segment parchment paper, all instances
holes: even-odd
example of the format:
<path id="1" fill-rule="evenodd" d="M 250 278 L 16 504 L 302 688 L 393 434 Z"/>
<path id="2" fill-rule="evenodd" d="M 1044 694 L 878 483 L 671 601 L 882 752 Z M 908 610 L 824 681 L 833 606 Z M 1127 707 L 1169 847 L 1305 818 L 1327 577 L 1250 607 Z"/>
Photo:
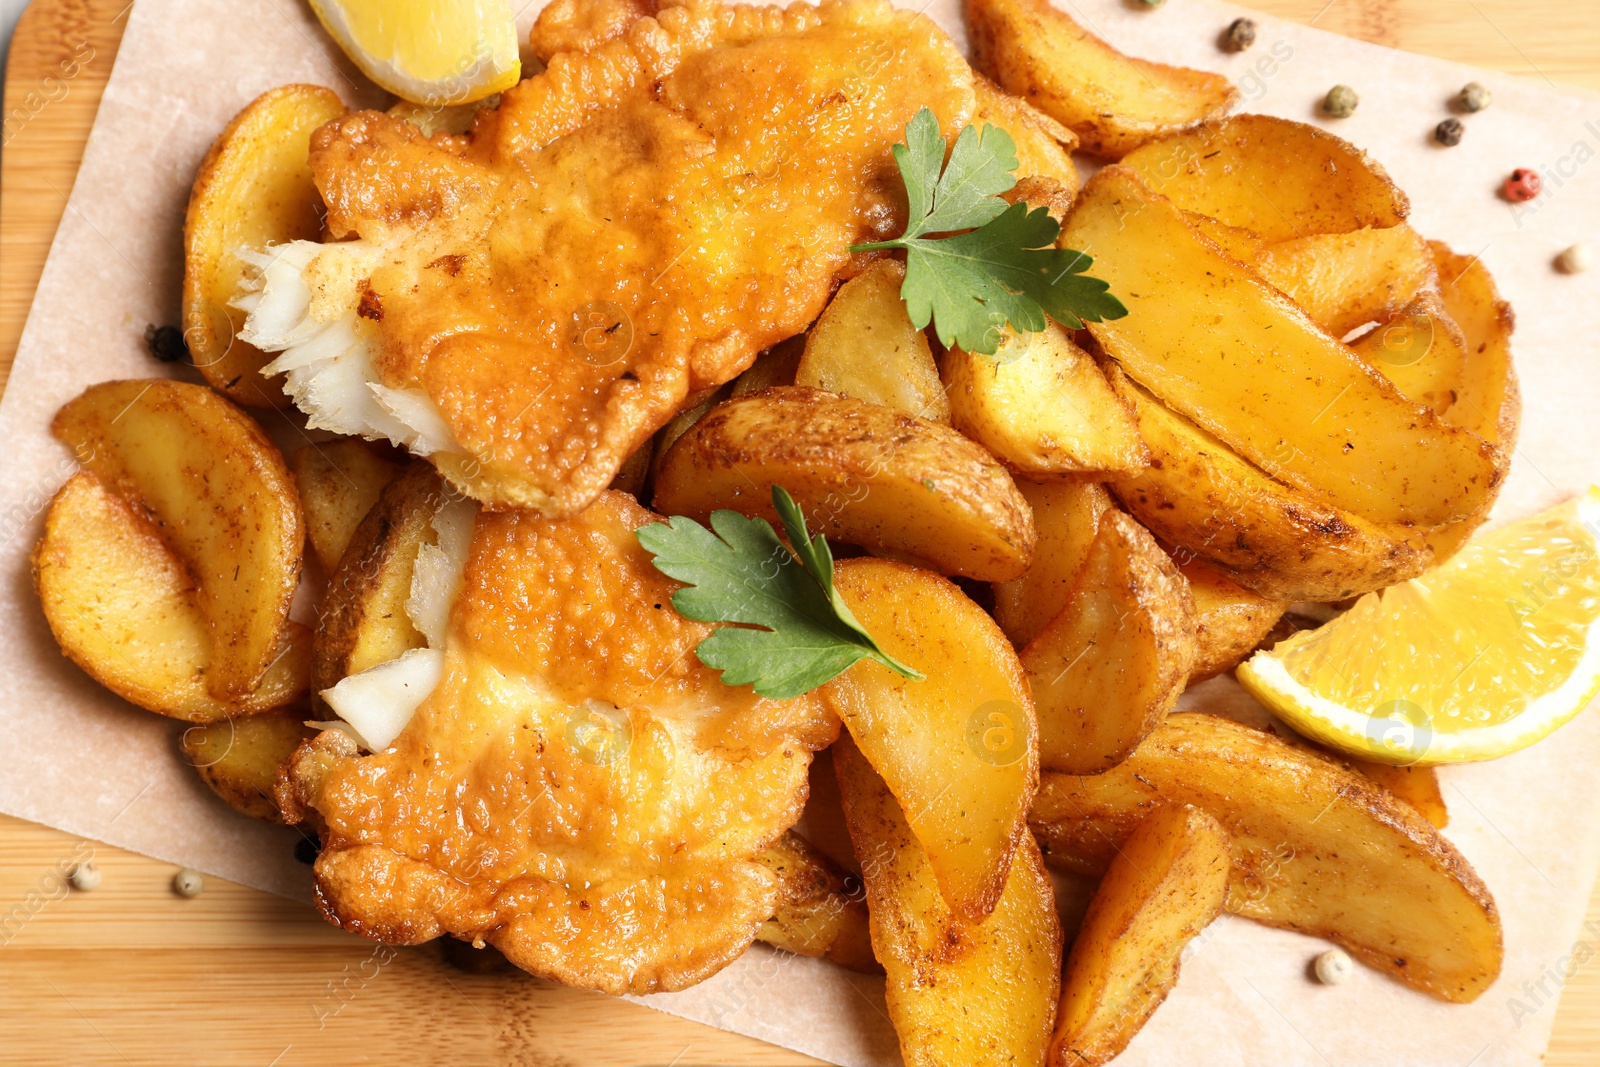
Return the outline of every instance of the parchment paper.
<path id="1" fill-rule="evenodd" d="M 181 726 L 121 704 L 61 658 L 31 593 L 27 559 L 49 497 L 71 472 L 71 460 L 45 429 L 58 406 L 95 380 L 163 374 L 141 343 L 146 324 L 177 321 L 181 218 L 194 169 L 211 140 L 238 109 L 266 88 L 292 81 L 323 82 L 358 104 L 378 101 L 296 0 L 138 0 L 0 408 L 0 619 L 0 811 L 288 896 L 308 897 L 308 871 L 289 857 L 295 833 L 242 820 L 211 798 L 176 753 Z M 1416 227 L 1486 261 L 1518 315 L 1516 347 L 1525 405 L 1518 457 L 1496 519 L 1525 515 L 1586 487 L 1600 475 L 1600 380 L 1593 340 L 1600 335 L 1600 276 L 1554 273 L 1550 259 L 1570 242 L 1600 238 L 1600 97 L 1382 49 L 1261 16 L 1255 48 L 1232 56 L 1216 49 L 1217 34 L 1243 9 L 1202 0 L 1176 0 L 1155 12 L 1123 0 L 1080 0 L 1067 6 L 1099 32 L 1132 53 L 1226 72 L 1240 81 L 1248 109 L 1322 123 L 1374 153 L 1412 197 Z M 1600 933 L 1579 928 L 1597 867 L 1600 725 L 1591 710 L 1551 740 L 1507 760 L 1441 772 L 1452 820 L 1447 832 L 1489 884 L 1503 913 L 1507 954 L 1501 981 L 1472 1006 L 1443 1005 L 1362 968 L 1346 987 L 1319 988 L 1306 975 L 1320 942 L 1223 917 L 1194 945 L 1177 989 L 1120 1061 L 1127 1064 L 1484 1066 L 1538 1063 L 1564 977 L 1600 948 Z M 761 948 L 693 991 L 645 999 L 650 1005 L 848 1065 L 893 1064 L 899 1057 L 882 1008 L 881 983 Z M 1494 90 L 1494 107 L 1466 118 L 1467 136 L 1454 150 L 1432 145 L 1429 134 L 1462 84 L 1476 78 Z M 1218 679 L 1185 695 L 1184 706 L 1262 715 L 1230 679 Z M 1548 190 L 1533 206 L 1513 207 L 1495 193 L 1512 166 L 1538 167 Z M 1354 85 L 1363 99 L 1354 118 L 1326 121 L 1316 105 L 1334 82 Z M 933 0 L 926 12 L 962 39 L 956 0 Z M 298 433 L 285 423 L 273 430 L 291 442 Z M 540 0 L 519 14 L 526 27 Z"/>

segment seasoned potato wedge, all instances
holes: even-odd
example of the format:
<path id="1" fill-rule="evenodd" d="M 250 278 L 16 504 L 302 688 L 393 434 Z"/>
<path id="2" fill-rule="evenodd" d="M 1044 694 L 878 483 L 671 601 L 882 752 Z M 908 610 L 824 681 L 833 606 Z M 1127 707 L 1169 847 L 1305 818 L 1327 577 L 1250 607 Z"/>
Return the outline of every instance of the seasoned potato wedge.
<path id="1" fill-rule="evenodd" d="M 258 373 L 273 357 L 238 338 L 246 313 L 229 305 L 238 296 L 246 265 L 236 252 L 320 236 L 324 209 L 308 163 L 310 135 L 319 127 L 345 114 L 344 104 L 332 90 L 313 85 L 288 85 L 268 91 L 246 107 L 221 133 L 201 163 L 189 200 L 184 231 L 183 326 L 192 361 L 208 382 L 231 399 L 253 407 L 290 407 L 281 378 L 265 379 Z"/>
<path id="2" fill-rule="evenodd" d="M 1051 1062 L 1059 1067 L 1100 1067 L 1119 1055 L 1177 983 L 1183 949 L 1221 912 L 1228 889 L 1231 850 L 1227 833 L 1209 814 L 1187 805 L 1152 809 L 1128 835 L 1095 891 L 1066 962 Z"/>
<path id="3" fill-rule="evenodd" d="M 1131 471 L 1144 467 L 1149 457 L 1128 409 L 1110 388 L 1092 356 L 1079 347 L 1060 326 L 1051 321 L 1043 332 L 1022 335 L 1008 329 L 993 357 L 951 348 L 942 362 L 952 425 L 984 446 L 1009 467 L 1031 477 L 1110 470 Z"/>
<path id="4" fill-rule="evenodd" d="M 850 969 L 871 973 L 881 970 L 873 956 L 866 904 L 859 885 L 851 886 L 847 874 L 799 835 L 790 830 L 760 857 L 761 862 L 778 877 L 779 893 L 777 912 L 762 927 L 756 938 L 774 947 L 800 955 L 825 958 Z"/>
<path id="5" fill-rule="evenodd" d="M 1321 233 L 1343 233 L 1367 227 L 1393 227 L 1409 214 L 1409 201 L 1380 165 L 1355 146 L 1312 125 L 1258 114 L 1242 114 L 1152 143 L 1124 157 L 1121 164 L 1137 172 L 1145 183 L 1180 207 L 1260 236 L 1270 244 Z"/>
<path id="6" fill-rule="evenodd" d="M 1079 174 L 1069 155 L 1079 144 L 1078 137 L 1071 131 L 1021 99 L 1001 90 L 982 75 L 977 75 L 973 86 L 978 105 L 972 120 L 973 125 L 994 125 L 1006 131 L 1015 143 L 1018 163 L 1015 173 L 1021 178 L 1036 176 L 1052 179 L 1068 190 L 1075 192 L 1080 183 Z"/>
<path id="7" fill-rule="evenodd" d="M 650 473 L 647 484 L 654 486 L 657 482 L 662 464 L 672 445 L 711 410 L 729 397 L 737 387 L 742 377 L 711 391 L 701 399 L 679 411 L 655 436 L 653 441 Z M 757 363 L 746 374 L 761 374 L 765 369 L 762 365 L 765 357 L 758 357 Z"/>
<path id="8" fill-rule="evenodd" d="M 1413 766 L 1401 767 L 1361 760 L 1350 760 L 1352 767 L 1377 783 L 1396 797 L 1414 808 L 1435 827 L 1441 829 L 1448 825 L 1449 817 L 1437 777 L 1436 768 L 1429 766 Z"/>
<path id="9" fill-rule="evenodd" d="M 1019 653 L 1034 699 L 1039 731 L 1040 764 L 1047 769 L 1078 774 L 1098 774 L 1124 759 L 1172 708 L 1185 685 L 1196 656 L 1195 603 L 1175 564 L 1144 528 L 1123 512 L 1112 510 L 1105 515 L 1076 587 L 1064 610 Z"/>
<path id="10" fill-rule="evenodd" d="M 135 705 L 167 716 L 202 723 L 260 712 L 296 701 L 306 693 L 311 662 L 311 632 L 295 622 L 285 622 L 271 664 L 255 687 L 236 699 L 220 700 L 205 686 L 212 662 L 212 633 L 197 605 L 193 581 L 151 521 L 89 473 L 79 473 L 68 481 L 53 500 L 45 520 L 45 533 L 32 554 L 33 577 L 46 619 L 64 654 L 100 683 Z"/>
<path id="11" fill-rule="evenodd" d="M 1185 220 L 1197 231 L 1212 241 L 1226 254 L 1241 263 L 1252 263 L 1267 246 L 1266 241 L 1254 232 L 1225 224 L 1205 215 L 1190 211 L 1184 211 Z"/>
<path id="12" fill-rule="evenodd" d="M 653 453 L 652 443 L 649 442 L 637 449 L 626 459 L 608 488 L 628 494 L 638 498 L 644 495 L 647 487 Z"/>
<path id="13" fill-rule="evenodd" d="M 1023 98 L 1076 133 L 1086 151 L 1116 158 L 1156 138 L 1226 114 L 1239 97 L 1230 80 L 1219 74 L 1162 64 L 1124 55 L 1046 0 L 965 0 L 964 9 L 975 66 L 1007 92 Z"/>
<path id="14" fill-rule="evenodd" d="M 51 428 L 109 488 L 154 518 L 165 540 L 196 580 L 195 603 L 208 626 L 211 645 L 206 689 L 222 702 L 241 699 L 254 690 L 281 651 L 280 639 L 298 581 L 305 538 L 297 493 L 281 454 L 255 422 L 206 387 L 157 379 L 107 382 L 92 386 L 58 411 Z"/>
<path id="15" fill-rule="evenodd" d="M 1188 683 L 1193 684 L 1229 671 L 1258 647 L 1289 606 L 1286 602 L 1271 600 L 1245 589 L 1200 559 L 1191 557 L 1179 564 L 1179 571 L 1187 581 L 1195 603 L 1197 650 Z"/>
<path id="16" fill-rule="evenodd" d="M 1367 228 L 1341 233 L 1315 234 L 1267 246 L 1251 264 L 1264 279 L 1286 294 L 1332 337 L 1341 338 L 1358 327 L 1394 316 L 1437 280 L 1435 267 L 1426 242 L 1409 226 L 1403 223 L 1384 228 Z"/>
<path id="17" fill-rule="evenodd" d="M 654 494 L 655 511 L 706 520 L 712 511 L 724 508 L 776 520 L 770 501 L 771 485 L 782 484 L 802 507 L 811 530 L 839 542 L 905 555 L 941 572 L 987 581 L 1004 581 L 1024 573 L 1032 557 L 1035 535 L 1028 506 L 1007 472 L 985 449 L 945 425 L 901 415 L 884 406 L 805 387 L 776 388 L 728 401 L 711 411 L 669 449 L 658 470 Z"/>
<path id="18" fill-rule="evenodd" d="M 1168 717 L 1128 760 L 1105 774 L 1089 777 L 1045 774 L 1030 820 L 1050 862 L 1085 873 L 1104 872 L 1124 840 L 1150 811 L 1163 805 L 1190 804 L 1212 814 L 1230 834 L 1234 851 L 1227 908 L 1228 912 L 1337 942 L 1363 961 L 1409 985 L 1448 1001 L 1471 1002 L 1499 975 L 1503 953 L 1500 920 L 1494 901 L 1472 867 L 1421 815 L 1370 780 L 1340 764 L 1228 719 L 1186 712 Z"/>
<path id="19" fill-rule="evenodd" d="M 1403 395 L 1430 408 L 1442 416 L 1450 410 L 1463 386 L 1466 363 L 1465 336 L 1449 314 L 1437 292 L 1422 292 L 1407 306 L 1352 343 L 1353 351 L 1392 382 Z"/>
<path id="20" fill-rule="evenodd" d="M 927 675 L 914 681 L 865 659 L 822 688 L 824 698 L 842 719 L 856 743 L 900 803 L 926 854 L 951 913 L 974 921 L 989 913 L 1000 896 L 1012 856 L 1026 832 L 1025 817 L 1039 776 L 1033 704 L 1015 653 L 994 621 L 946 578 L 889 560 L 853 559 L 838 562 L 835 586 L 856 617 L 889 655 Z"/>
<path id="21" fill-rule="evenodd" d="M 1501 477 L 1493 447 L 1406 398 L 1348 348 L 1319 329 L 1298 307 L 1191 228 L 1175 205 L 1150 190 L 1131 169 L 1113 165 L 1086 183 L 1065 228 L 1063 242 L 1096 257 L 1096 268 L 1131 310 L 1124 319 L 1089 324 L 1090 332 L 1132 378 L 1277 479 L 1374 522 L 1437 525 L 1474 513 L 1492 494 Z"/>
<path id="22" fill-rule="evenodd" d="M 325 573 L 332 576 L 354 531 L 377 500 L 383 489 L 402 469 L 386 449 L 360 439 L 343 439 L 321 444 L 309 444 L 292 455 L 292 467 L 304 514 L 308 539 Z"/>
<path id="23" fill-rule="evenodd" d="M 880 259 L 841 286 L 810 332 L 792 384 L 831 391 L 889 407 L 906 415 L 948 424 L 951 411 L 925 334 L 911 323 L 901 292 L 906 267 L 896 260 Z"/>
<path id="24" fill-rule="evenodd" d="M 248 817 L 271 822 L 285 822 L 275 798 L 275 785 L 280 767 L 287 763 L 296 746 L 316 732 L 305 725 L 307 711 L 298 706 L 192 727 L 183 733 L 180 743 L 183 754 L 209 788 L 236 811 Z"/>
<path id="25" fill-rule="evenodd" d="M 802 334 L 786 340 L 759 355 L 751 367 L 734 380 L 728 397 L 738 397 L 776 386 L 788 386 L 796 384 L 796 377 L 808 340 L 808 335 Z"/>
<path id="26" fill-rule="evenodd" d="M 1429 552 L 1355 515 L 1322 505 L 1267 476 L 1201 428 L 1161 404 L 1114 367 L 1109 375 L 1114 388 L 1130 403 L 1154 462 L 1134 475 L 1108 477 L 1109 486 L 1126 507 L 1163 541 L 1210 561 L 1243 587 L 1271 600 L 1329 602 L 1382 588 L 1422 573 L 1431 558 Z"/>
<path id="27" fill-rule="evenodd" d="M 927 855 L 894 796 L 847 736 L 833 747 L 834 763 L 857 861 L 862 866 L 874 952 L 886 971 L 886 1003 L 907 1067 L 1007 1067 L 1043 1063 L 1055 1018 L 1060 980 L 1062 935 L 1049 878 L 1032 835 L 1023 833 L 1000 898 L 991 913 L 979 923 L 950 913 Z"/>
<path id="28" fill-rule="evenodd" d="M 1032 509 L 1039 538 L 1032 566 L 1023 577 L 994 585 L 994 617 L 1017 649 L 1024 647 L 1065 609 L 1079 580 L 1105 516 L 1116 508 L 1101 482 L 1080 478 L 1048 483 L 1017 483 Z"/>

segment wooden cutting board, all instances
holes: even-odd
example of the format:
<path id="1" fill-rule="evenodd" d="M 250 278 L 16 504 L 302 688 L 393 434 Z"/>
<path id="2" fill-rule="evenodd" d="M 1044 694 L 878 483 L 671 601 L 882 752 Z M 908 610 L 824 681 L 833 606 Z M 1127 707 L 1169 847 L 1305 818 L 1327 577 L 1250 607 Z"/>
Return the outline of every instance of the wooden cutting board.
<path id="1" fill-rule="evenodd" d="M 213 879 L 199 899 L 181 899 L 169 890 L 174 868 L 150 859 L 0 816 L 0 1063 L 238 1064 L 265 1067 L 335 1063 L 581 1065 L 803 1065 L 820 1061 L 636 1006 L 505 971 L 472 973 L 451 962 L 439 944 L 391 952 L 327 926 L 309 908 Z M 7 374 L 48 248 L 63 212 L 131 4 L 123 0 L 34 0 L 17 28 L 6 76 L 0 174 L 0 385 Z M 1267 12 L 1365 40 L 1564 84 L 1600 88 L 1600 20 L 1575 0 L 1256 0 Z M 1547 1067 L 1581 1067 L 1600 1056 L 1600 960 L 1597 955 L 1564 983 L 1557 1014 Z M 97 891 L 62 896 L 53 871 L 91 849 L 104 878 Z M 1590 907 L 1591 928 L 1600 931 L 1599 895 Z M 1368 1028 L 1396 1020 L 1350 1020 Z"/>

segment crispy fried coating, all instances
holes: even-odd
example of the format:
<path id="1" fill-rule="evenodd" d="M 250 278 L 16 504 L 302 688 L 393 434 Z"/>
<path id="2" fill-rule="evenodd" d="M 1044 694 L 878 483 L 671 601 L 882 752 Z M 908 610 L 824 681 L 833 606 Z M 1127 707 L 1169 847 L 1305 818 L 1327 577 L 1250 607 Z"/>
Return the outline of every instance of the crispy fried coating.
<path id="1" fill-rule="evenodd" d="M 452 609 L 443 680 L 389 750 L 363 757 L 345 735 L 330 730 L 300 748 L 279 782 L 279 801 L 317 827 L 325 845 L 315 867 L 319 905 L 328 920 L 382 942 L 415 943 L 445 934 L 495 945 L 515 964 L 538 975 L 615 994 L 676 990 L 706 978 L 741 953 L 776 909 L 779 880 L 758 858 L 797 819 L 805 801 L 811 754 L 835 739 L 840 724 L 815 696 L 775 702 L 725 685 L 692 652 L 712 628 L 677 615 L 669 600 L 678 585 L 655 570 L 633 531 L 657 519 L 623 494 L 609 491 L 576 517 L 550 521 L 527 511 L 483 512 L 476 522 L 463 590 Z"/>

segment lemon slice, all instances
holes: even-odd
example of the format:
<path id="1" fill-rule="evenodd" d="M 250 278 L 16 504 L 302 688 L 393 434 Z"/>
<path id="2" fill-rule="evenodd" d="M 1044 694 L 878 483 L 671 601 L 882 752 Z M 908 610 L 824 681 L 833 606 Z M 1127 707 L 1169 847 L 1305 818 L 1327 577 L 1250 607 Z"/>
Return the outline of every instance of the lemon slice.
<path id="1" fill-rule="evenodd" d="M 385 89 L 413 103 L 436 107 L 472 102 L 514 86 L 521 75 L 515 25 L 507 0 L 311 0 L 311 6 L 327 31 L 368 77 Z"/>
<path id="2" fill-rule="evenodd" d="M 1417 578 L 1361 598 L 1349 612 L 1316 630 L 1302 632 L 1251 658 L 1236 675 L 1245 688 L 1298 731 L 1351 754 L 1400 766 L 1490 759 L 1524 748 L 1555 730 L 1585 707 L 1600 687 L 1600 488 L 1588 494 L 1470 541 L 1454 558 Z"/>

